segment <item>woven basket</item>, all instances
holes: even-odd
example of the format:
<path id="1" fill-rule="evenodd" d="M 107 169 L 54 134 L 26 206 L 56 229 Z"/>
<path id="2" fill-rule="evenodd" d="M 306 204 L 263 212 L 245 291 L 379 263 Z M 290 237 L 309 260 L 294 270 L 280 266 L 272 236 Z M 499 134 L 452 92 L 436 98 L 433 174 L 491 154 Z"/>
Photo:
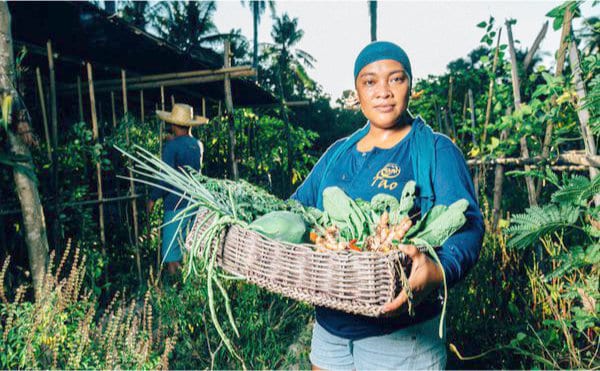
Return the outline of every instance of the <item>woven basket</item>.
<path id="1" fill-rule="evenodd" d="M 255 232 L 236 226 L 232 226 L 217 246 L 217 264 L 226 272 L 243 277 L 250 282 L 278 294 L 314 305 L 326 307 L 351 313 L 374 317 L 382 314 L 382 306 L 397 296 L 401 289 L 400 276 L 398 268 L 407 264 L 408 260 L 403 253 L 397 251 L 388 253 L 360 252 L 345 251 L 341 252 L 317 252 L 309 245 L 287 243 L 273 240 Z M 190 246 L 195 238 L 209 226 L 210 222 L 206 222 L 206 214 L 199 214 L 187 236 L 186 247 Z"/>

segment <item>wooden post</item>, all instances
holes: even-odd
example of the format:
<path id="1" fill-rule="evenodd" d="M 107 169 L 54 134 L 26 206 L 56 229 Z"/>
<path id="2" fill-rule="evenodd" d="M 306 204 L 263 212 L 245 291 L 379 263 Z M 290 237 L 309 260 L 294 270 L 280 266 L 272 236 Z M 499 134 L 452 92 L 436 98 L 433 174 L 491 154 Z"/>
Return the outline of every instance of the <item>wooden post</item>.
<path id="1" fill-rule="evenodd" d="M 577 115 L 579 119 L 581 132 L 586 154 L 590 156 L 596 156 L 597 150 L 595 139 L 589 127 L 589 122 L 590 114 L 588 109 L 581 107 L 581 102 L 585 101 L 586 97 L 585 85 L 582 78 L 582 71 L 579 58 L 579 55 L 576 44 L 571 39 L 569 49 L 569 55 L 571 68 L 573 72 L 573 79 L 578 99 Z M 590 180 L 593 180 L 599 173 L 598 168 L 590 166 L 589 171 Z M 594 202 L 596 206 L 600 206 L 600 194 L 594 194 Z"/>
<path id="2" fill-rule="evenodd" d="M 142 90 L 140 90 L 140 121 L 143 125 L 145 119 L 144 100 L 144 91 Z"/>
<path id="3" fill-rule="evenodd" d="M 123 108 L 123 112 L 124 116 L 126 116 L 128 112 L 127 90 L 126 81 L 126 71 L 122 69 L 121 72 L 122 92 Z"/>
<path id="4" fill-rule="evenodd" d="M 463 128 L 466 124 L 466 116 L 468 104 L 468 93 L 466 92 L 465 91 L 463 103 L 462 120 L 462 122 Z M 460 141 L 460 142 L 464 142 L 465 131 L 463 130 L 461 134 Z"/>
<path id="5" fill-rule="evenodd" d="M 171 108 L 173 108 L 173 106 L 174 106 L 176 102 L 175 103 L 175 99 L 174 95 L 171 95 L 171 106 L 172 104 Z"/>
<path id="6" fill-rule="evenodd" d="M 80 122 L 84 122 L 83 104 L 82 89 L 81 79 L 79 75 L 77 77 L 77 84 L 78 100 L 79 116 Z"/>
<path id="7" fill-rule="evenodd" d="M 133 222 L 134 232 L 134 241 L 138 278 L 141 285 L 142 282 L 141 261 L 138 242 L 139 238 L 138 219 L 137 202 L 135 198 L 132 198 L 131 202 Z M 127 117 L 128 113 L 127 92 L 126 75 L 126 71 L 123 69 L 121 70 L 122 86 L 123 104 L 124 116 Z M 128 165 L 128 173 L 130 180 L 130 195 L 132 196 L 136 194 L 132 171 Z M 128 146 L 130 145 L 129 128 L 127 124 L 126 129 L 126 142 Z M 127 162 L 130 166 L 130 161 Z"/>
<path id="8" fill-rule="evenodd" d="M 472 144 L 474 148 L 478 146 L 478 143 L 477 143 L 475 131 L 476 127 L 476 119 L 475 112 L 474 99 L 472 89 L 468 88 L 468 97 L 470 113 L 471 126 L 471 130 L 472 134 L 471 133 Z"/>
<path id="9" fill-rule="evenodd" d="M 206 114 L 206 101 L 204 97 L 202 97 L 202 115 L 203 117 L 207 117 Z"/>
<path id="10" fill-rule="evenodd" d="M 238 168 L 235 154 L 236 140 L 235 141 L 234 111 L 232 97 L 230 75 L 225 73 L 224 86 L 226 108 L 228 112 L 229 142 L 229 158 L 231 163 L 232 175 L 234 180 L 239 180 Z M 230 60 L 231 53 L 230 48 L 230 42 L 225 40 L 224 57 L 224 68 L 231 67 Z"/>
<path id="11" fill-rule="evenodd" d="M 59 233 L 59 228 L 60 228 L 58 215 L 60 214 L 59 205 L 58 165 L 58 157 L 56 151 L 58 147 L 58 128 L 56 91 L 56 87 L 54 63 L 54 59 L 51 41 L 48 39 L 47 46 L 47 53 L 49 69 L 50 87 L 50 96 L 52 132 L 52 186 L 54 198 L 54 207 L 55 217 L 52 223 L 52 238 L 55 249 L 59 249 L 60 244 Z"/>
<path id="12" fill-rule="evenodd" d="M 512 33 L 511 21 L 507 19 L 506 23 L 510 55 L 511 57 L 511 65 L 513 93 L 515 110 L 519 110 L 521 106 L 520 83 L 519 79 L 516 55 Z M 528 197 L 530 206 L 536 206 L 537 204 L 535 185 L 531 176 L 526 176 L 525 179 L 528 193 Z M 521 150 L 522 157 L 529 158 L 529 149 L 528 151 L 526 136 L 522 136 L 519 141 Z M 530 167 L 526 165 L 525 170 L 529 172 Z"/>
<path id="13" fill-rule="evenodd" d="M 503 165 L 497 164 L 495 168 L 494 180 L 493 201 L 493 211 L 492 209 L 493 216 L 492 227 L 494 231 L 497 229 L 499 219 L 500 219 L 501 208 L 501 204 L 503 189 L 504 167 Z M 500 140 L 501 142 L 507 139 L 508 135 L 508 129 L 503 129 L 500 135 Z M 512 114 L 511 107 L 507 107 L 505 114 L 507 116 Z"/>
<path id="14" fill-rule="evenodd" d="M 555 76 L 557 77 L 562 76 L 564 68 L 566 52 L 568 44 L 568 38 L 571 30 L 572 12 L 570 11 L 570 7 L 566 7 L 563 19 L 560 42 L 557 54 L 557 63 L 555 71 Z M 542 156 L 547 157 L 549 156 L 551 141 L 552 141 L 553 125 L 553 121 L 549 120 L 546 126 L 542 148 Z M 536 190 L 536 198 L 541 194 L 542 183 L 542 179 L 538 179 Z M 551 98 L 551 104 L 552 106 L 556 104 L 557 96 L 554 94 Z"/>
<path id="15" fill-rule="evenodd" d="M 452 129 L 453 138 L 456 139 L 457 135 L 457 133 L 452 111 L 453 91 L 454 77 L 450 75 L 449 82 L 449 92 L 448 96 L 447 117 L 448 121 L 450 125 L 451 131 Z"/>
<path id="16" fill-rule="evenodd" d="M 111 91 L 111 104 L 112 116 L 113 128 L 116 128 L 117 126 L 116 109 L 115 105 L 115 101 L 114 92 Z"/>
<path id="17" fill-rule="evenodd" d="M 99 202 L 99 215 L 100 235 L 100 239 L 102 247 L 102 252 L 105 257 L 106 255 L 106 241 L 105 234 L 104 211 L 104 207 L 102 202 L 103 198 L 102 181 L 101 167 L 100 162 L 96 162 L 97 184 L 98 193 L 97 197 Z M 99 139 L 99 133 L 96 112 L 95 98 L 93 82 L 92 67 L 90 63 L 87 63 L 87 68 L 89 88 L 91 114 L 93 133 L 93 138 L 96 143 Z"/>
<path id="18" fill-rule="evenodd" d="M 499 28 L 497 38 L 496 48 L 494 52 L 493 63 L 492 68 L 488 90 L 488 97 L 487 101 L 486 110 L 485 121 L 483 129 L 483 134 L 481 140 L 482 145 L 486 145 L 487 135 L 487 129 L 491 119 L 492 105 L 494 87 L 495 83 L 496 73 L 499 55 L 499 48 L 501 36 L 502 28 Z"/>
<path id="19" fill-rule="evenodd" d="M 49 132 L 48 121 L 45 102 L 45 95 L 44 95 L 42 82 L 40 69 L 36 67 L 36 73 L 38 92 L 42 114 L 44 129 L 45 137 L 47 145 L 47 150 L 48 160 L 52 163 L 52 145 Z"/>
<path id="20" fill-rule="evenodd" d="M 471 128 L 471 133 L 472 145 L 475 149 L 478 145 L 475 132 L 476 126 L 475 108 L 474 103 L 473 93 L 471 87 L 468 90 L 468 97 L 470 110 Z M 478 166 L 474 171 L 473 179 L 475 194 L 479 198 L 479 178 L 480 174 Z"/>

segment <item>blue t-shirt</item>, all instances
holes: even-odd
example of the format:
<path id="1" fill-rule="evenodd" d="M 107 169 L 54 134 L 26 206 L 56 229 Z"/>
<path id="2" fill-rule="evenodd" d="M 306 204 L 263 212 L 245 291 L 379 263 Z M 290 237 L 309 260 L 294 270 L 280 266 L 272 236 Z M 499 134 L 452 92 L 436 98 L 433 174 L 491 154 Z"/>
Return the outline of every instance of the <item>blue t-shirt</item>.
<path id="1" fill-rule="evenodd" d="M 163 148 L 162 157 L 162 161 L 174 168 L 179 170 L 188 166 L 195 170 L 200 171 L 201 165 L 201 147 L 200 142 L 191 136 L 178 136 L 166 142 Z M 169 211 L 182 209 L 187 206 L 187 202 L 180 200 L 180 197 L 166 190 L 154 187 L 151 192 L 150 198 L 154 200 L 159 198 L 163 198 L 165 211 Z M 161 185 L 167 188 L 172 188 L 165 184 L 161 182 Z"/>
<path id="2" fill-rule="evenodd" d="M 311 206 L 322 209 L 322 205 L 317 205 L 317 194 L 321 181 L 326 186 L 337 186 L 352 198 L 370 201 L 372 197 L 379 193 L 387 193 L 399 199 L 404 185 L 410 180 L 414 179 L 411 156 L 409 150 L 413 132 L 412 129 L 400 142 L 388 149 L 374 148 L 367 152 L 359 152 L 355 145 L 339 156 L 337 162 L 331 165 L 325 179 L 323 174 L 329 160 L 345 139 L 341 139 L 332 145 L 320 159 L 307 178 L 291 197 L 306 206 Z M 481 248 L 484 229 L 482 216 L 478 206 L 471 177 L 462 154 L 456 145 L 447 137 L 435 132 L 434 140 L 436 156 L 435 178 L 432 183 L 435 196 L 435 205 L 449 205 L 462 198 L 468 200 L 469 206 L 466 212 L 467 220 L 465 226 L 447 240 L 438 251 L 449 287 L 459 281 L 476 262 Z M 431 318 L 440 313 L 442 301 L 440 296 L 437 300 L 423 302 L 415 308 L 416 317 L 403 314 L 393 318 L 376 318 L 351 314 L 322 307 L 316 307 L 316 319 L 320 325 L 334 335 L 349 339 L 358 339 L 390 333 L 396 330 Z"/>

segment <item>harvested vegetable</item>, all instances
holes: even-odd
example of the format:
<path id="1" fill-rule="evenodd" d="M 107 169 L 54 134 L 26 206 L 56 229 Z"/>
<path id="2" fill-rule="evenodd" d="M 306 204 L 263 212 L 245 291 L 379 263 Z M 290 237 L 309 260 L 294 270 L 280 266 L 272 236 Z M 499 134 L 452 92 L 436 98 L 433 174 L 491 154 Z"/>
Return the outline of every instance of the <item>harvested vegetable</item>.
<path id="1" fill-rule="evenodd" d="M 301 243 L 306 232 L 306 226 L 304 221 L 299 215 L 289 211 L 274 211 L 260 217 L 250 224 L 248 225 L 248 229 L 258 232 L 270 238 L 280 241 L 292 243 Z"/>

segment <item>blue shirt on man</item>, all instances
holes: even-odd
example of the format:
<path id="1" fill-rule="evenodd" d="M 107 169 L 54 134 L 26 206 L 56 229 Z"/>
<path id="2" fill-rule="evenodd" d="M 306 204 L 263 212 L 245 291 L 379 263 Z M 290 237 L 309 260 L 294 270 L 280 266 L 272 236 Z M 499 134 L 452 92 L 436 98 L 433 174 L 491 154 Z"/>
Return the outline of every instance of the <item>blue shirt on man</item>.
<path id="1" fill-rule="evenodd" d="M 163 148 L 162 159 L 165 163 L 178 170 L 187 166 L 197 171 L 200 171 L 201 163 L 201 151 L 200 142 L 191 136 L 178 136 L 166 142 Z M 150 198 L 154 200 L 159 198 L 163 198 L 164 206 L 165 211 L 179 210 L 187 207 L 187 202 L 183 201 L 180 197 L 166 190 L 155 187 L 151 190 Z M 160 184 L 167 188 L 172 188 L 162 183 Z"/>
<path id="2" fill-rule="evenodd" d="M 329 160 L 345 139 L 339 140 L 330 147 L 317 163 L 307 178 L 291 197 L 304 205 L 322 209 L 322 205 L 317 196 L 318 190 L 328 186 L 337 186 L 354 199 L 362 199 L 368 201 L 378 193 L 386 193 L 400 199 L 403 187 L 410 180 L 414 179 L 411 157 L 410 144 L 414 133 L 412 129 L 400 142 L 388 149 L 375 147 L 367 152 L 359 152 L 355 145 L 339 156 L 336 163 L 324 174 Z M 435 196 L 435 204 L 448 205 L 464 197 L 470 204 L 466 212 L 467 221 L 463 228 L 448 239 L 438 252 L 446 277 L 448 286 L 452 286 L 463 277 L 476 261 L 481 247 L 484 229 L 482 216 L 478 206 L 471 178 L 463 156 L 457 146 L 447 137 L 438 133 L 434 133 L 434 143 L 436 158 L 433 185 Z M 376 318 L 351 314 L 323 307 L 316 307 L 316 319 L 320 325 L 334 335 L 353 340 L 390 333 L 399 329 L 434 317 L 441 312 L 441 300 L 423 302 L 415 308 L 415 318 L 405 313 L 392 318 Z"/>

